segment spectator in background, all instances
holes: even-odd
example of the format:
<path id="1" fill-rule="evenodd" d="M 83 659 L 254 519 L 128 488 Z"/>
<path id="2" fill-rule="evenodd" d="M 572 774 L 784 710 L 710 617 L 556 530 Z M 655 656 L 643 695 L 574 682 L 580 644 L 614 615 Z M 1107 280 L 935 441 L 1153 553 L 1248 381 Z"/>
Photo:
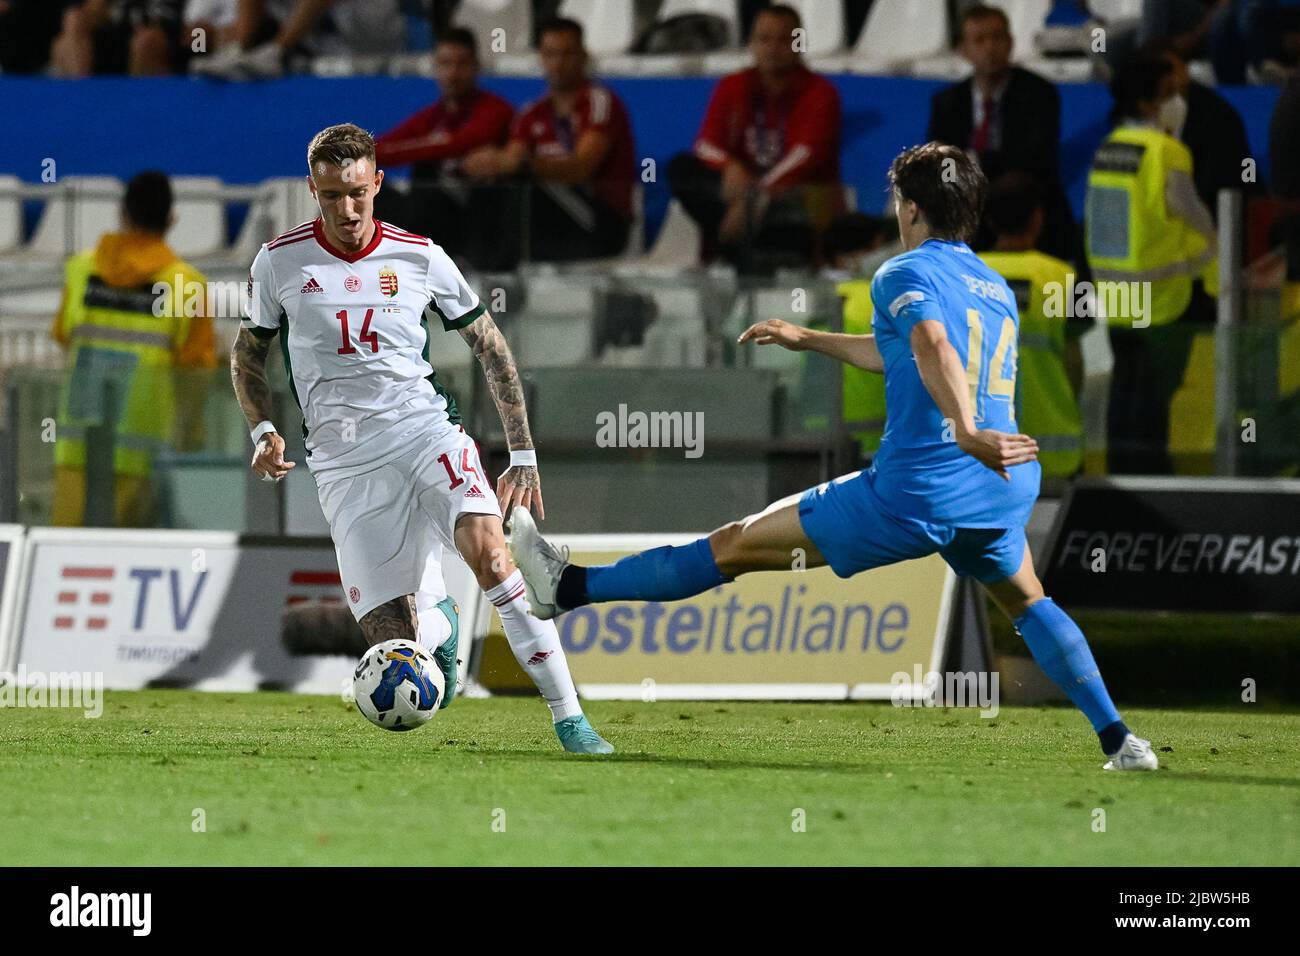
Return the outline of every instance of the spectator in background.
<path id="1" fill-rule="evenodd" d="M 516 118 L 506 147 L 484 146 L 467 154 L 462 163 L 463 172 L 482 183 L 521 179 L 529 187 L 523 190 L 527 203 L 527 259 L 556 261 L 614 256 L 626 247 L 633 216 L 633 195 L 636 172 L 635 148 L 630 120 L 623 102 L 608 88 L 587 75 L 588 56 L 580 23 L 557 17 L 540 26 L 538 48 L 547 85 L 544 95 L 525 107 Z M 519 231 L 513 217 L 499 228 L 498 241 L 504 245 L 515 240 Z"/>
<path id="2" fill-rule="evenodd" d="M 1107 316 L 1114 359 L 1108 413 L 1108 470 L 1115 474 L 1169 474 L 1173 470 L 1168 448 L 1170 408 L 1175 391 L 1181 386 L 1196 333 L 1212 326 L 1217 285 L 1216 236 L 1212 218 L 1196 192 L 1191 152 L 1171 134 L 1186 116 L 1174 69 L 1166 59 L 1150 55 L 1137 57 L 1122 66 L 1112 82 L 1115 128 L 1097 151 L 1088 181 L 1085 224 L 1087 252 L 1101 302 L 1107 285 L 1121 283 L 1129 308 Z"/>
<path id="3" fill-rule="evenodd" d="M 1071 264 L 1037 250 L 1045 218 L 1045 197 L 1041 185 L 1026 173 L 1007 173 L 991 185 L 984 212 L 994 237 L 993 249 L 980 254 L 982 259 L 1008 282 L 1016 297 L 1020 320 L 1015 395 L 1015 419 L 1020 430 L 1038 441 L 1038 458 L 1045 477 L 1065 478 L 1076 474 L 1083 466 L 1083 431 L 1078 401 L 1084 374 L 1079 338 L 1092 324 L 1089 318 L 1074 318 L 1061 306 L 1072 287 L 1075 270 Z"/>
<path id="4" fill-rule="evenodd" d="M 804 266 L 812 260 L 814 235 L 844 206 L 839 165 L 842 108 L 833 84 L 808 70 L 794 41 L 794 31 L 802 25 L 795 9 L 779 4 L 763 8 L 755 18 L 750 40 L 755 66 L 721 79 L 712 95 L 692 153 L 673 157 L 667 172 L 671 190 L 702 229 L 707 259 L 720 250 L 744 269 L 762 270 L 783 260 Z"/>
<path id="5" fill-rule="evenodd" d="M 1293 72 L 1300 57 L 1300 0 L 1224 0 L 1217 12 L 1209 35 L 1209 51 L 1217 82 L 1238 85 L 1248 82 L 1278 82 Z"/>
<path id="6" fill-rule="evenodd" d="M 1185 60 L 1170 43 L 1156 43 L 1144 48 L 1139 55 L 1152 56 L 1165 60 L 1174 73 L 1176 89 L 1186 102 L 1186 119 L 1171 133 L 1187 146 L 1192 155 L 1197 194 L 1210 213 L 1217 216 L 1217 194 L 1224 189 L 1252 192 L 1258 191 L 1258 184 L 1243 183 L 1243 161 L 1252 157 L 1243 121 L 1232 105 L 1211 87 L 1192 80 Z"/>
<path id="7" fill-rule="evenodd" d="M 0 72 L 10 74 L 35 74 L 44 72 L 50 60 L 52 42 L 60 32 L 65 9 L 72 0 L 0 0 Z"/>
<path id="8" fill-rule="evenodd" d="M 479 65 L 475 37 L 469 30 L 453 27 L 439 36 L 434 57 L 434 75 L 441 95 L 438 100 L 376 139 L 377 163 L 380 167 L 411 165 L 411 187 L 407 195 L 394 188 L 382 190 L 376 198 L 376 216 L 433 239 L 453 256 L 463 256 L 480 269 L 493 266 L 491 251 L 500 239 L 488 230 L 494 217 L 484 212 L 494 199 L 468 180 L 461 167 L 467 154 L 482 147 L 501 148 L 507 141 L 514 110 L 507 101 L 478 87 Z"/>
<path id="9" fill-rule="evenodd" d="M 241 0 L 186 0 L 184 11 L 184 36 L 187 43 L 193 44 L 196 38 L 201 38 L 200 53 L 213 54 L 222 47 L 242 42 Z M 269 39 L 268 35 L 258 39 Z"/>
<path id="10" fill-rule="evenodd" d="M 883 220 L 858 212 L 841 214 L 830 222 L 822 236 L 821 249 L 825 277 L 840 280 L 869 276 L 864 267 L 872 258 L 872 253 L 881 248 L 885 240 Z"/>
<path id="11" fill-rule="evenodd" d="M 278 77 L 298 59 L 321 55 L 383 56 L 405 49 L 405 23 L 398 0 L 239 0 L 238 17 L 228 40 L 192 63 L 192 72 L 227 79 L 253 79 Z"/>
<path id="12" fill-rule="evenodd" d="M 978 4 L 966 10 L 960 21 L 958 51 L 973 67 L 973 77 L 940 91 L 933 97 L 926 138 L 974 152 L 990 183 L 1008 171 L 1026 172 L 1042 184 L 1046 195 L 1046 217 L 1042 240 L 1043 248 L 1061 258 L 1071 258 L 1077 250 L 1076 227 L 1059 177 L 1060 97 L 1053 83 L 1010 62 L 1014 44 L 1007 15 L 999 9 Z M 987 247 L 993 238 L 982 230 L 973 244 L 978 248 Z"/>
<path id="13" fill-rule="evenodd" d="M 174 382 L 177 371 L 215 368 L 216 358 L 204 276 L 170 250 L 163 238 L 173 222 L 171 185 L 162 172 L 141 172 L 127 184 L 122 211 L 122 231 L 102 236 L 96 248 L 68 260 L 63 299 L 50 334 L 68 350 L 68 369 L 57 422 L 55 497 L 52 524 L 79 527 L 87 517 L 88 484 L 87 438 L 91 429 L 112 429 L 114 491 L 112 524 L 119 527 L 148 527 L 154 520 L 152 476 L 154 456 L 171 447 L 174 427 L 184 429 L 179 444 L 185 450 L 201 444 L 206 383 Z M 112 408 L 106 407 L 106 386 L 111 386 Z"/>
<path id="14" fill-rule="evenodd" d="M 176 72 L 182 59 L 181 26 L 182 0 L 86 0 L 65 10 L 60 33 L 53 42 L 50 53 L 52 72 L 58 76 L 73 78 L 95 74 L 164 75 Z"/>
<path id="15" fill-rule="evenodd" d="M 887 233 L 884 221 L 861 213 L 847 213 L 836 218 L 828 226 L 822 239 L 822 252 L 827 265 L 822 271 L 821 278 L 836 282 L 836 291 L 842 303 L 842 332 L 854 335 L 871 335 L 874 310 L 871 298 L 871 281 L 885 254 L 895 254 L 886 248 Z M 886 415 L 884 376 L 850 365 L 842 365 L 839 372 L 842 384 L 841 413 L 850 437 L 857 443 L 860 459 L 869 460 L 879 449 Z M 804 427 L 812 431 L 827 428 L 818 411 L 805 410 Z M 825 364 L 805 362 L 802 375 L 808 380 L 826 377 Z M 801 394 L 808 395 L 817 393 L 810 380 L 801 384 Z M 837 332 L 816 320 L 810 327 Z"/>

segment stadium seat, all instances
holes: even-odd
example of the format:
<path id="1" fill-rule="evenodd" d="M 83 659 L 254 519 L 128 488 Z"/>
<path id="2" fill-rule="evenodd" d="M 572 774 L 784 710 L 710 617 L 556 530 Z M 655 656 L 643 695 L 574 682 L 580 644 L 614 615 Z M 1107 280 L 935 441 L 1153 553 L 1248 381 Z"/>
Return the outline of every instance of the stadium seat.
<path id="1" fill-rule="evenodd" d="M 242 456 L 230 457 L 207 454 L 167 454 L 158 456 L 155 462 L 159 494 L 165 514 L 165 526 L 173 529 L 245 531 L 246 463 Z"/>
<path id="2" fill-rule="evenodd" d="M 1037 57 L 1029 59 L 1017 59 L 1022 66 L 1055 83 L 1086 83 L 1096 79 L 1097 63 L 1089 57 L 1079 56 L 1069 57 Z"/>
<path id="3" fill-rule="evenodd" d="M 929 57 L 919 58 L 911 63 L 907 71 L 909 75 L 918 78 L 943 80 L 950 82 L 961 81 L 971 75 L 972 69 L 968 61 L 954 52 L 950 52 Z"/>
<path id="4" fill-rule="evenodd" d="M 190 177 L 172 177 L 172 184 L 175 198 L 174 209 L 176 222 L 166 237 L 169 244 L 178 255 L 188 258 L 207 256 L 221 251 L 225 245 L 226 216 L 225 205 L 220 193 L 223 184 L 218 177 Z"/>
<path id="5" fill-rule="evenodd" d="M 94 246 L 103 233 L 117 230 L 120 225 L 120 210 L 123 184 L 115 177 L 86 176 L 64 178 L 59 186 L 51 186 L 51 197 L 45 202 L 41 217 L 26 251 L 35 256 L 61 258 Z"/>
<path id="6" fill-rule="evenodd" d="M 705 73 L 704 64 L 705 54 L 620 54 L 601 57 L 598 64 L 601 73 L 608 76 L 663 77 L 696 76 Z"/>
<path id="7" fill-rule="evenodd" d="M 655 304 L 656 314 L 659 319 L 679 320 L 696 319 L 706 314 L 702 289 L 691 285 L 679 284 L 654 287 L 647 289 Z"/>
<path id="8" fill-rule="evenodd" d="M 843 0 L 788 0 L 788 4 L 798 11 L 805 31 L 806 45 L 803 52 L 810 57 L 816 57 L 843 52 L 846 45 L 845 5 Z"/>
<path id="9" fill-rule="evenodd" d="M 262 202 L 262 211 L 268 216 L 272 228 L 268 238 L 273 238 L 301 224 L 315 219 L 319 214 L 319 209 L 306 183 L 306 176 L 298 177 L 283 177 L 266 180 L 262 185 L 266 192 Z"/>
<path id="10" fill-rule="evenodd" d="M 753 54 L 747 49 L 741 48 L 730 50 L 723 50 L 702 54 L 700 58 L 699 73 L 708 76 L 723 76 L 746 69 L 753 65 Z"/>
<path id="11" fill-rule="evenodd" d="M 547 267 L 539 266 L 529 270 L 522 307 L 511 308 L 509 301 L 501 312 L 505 333 L 523 368 L 564 366 L 584 363 L 592 357 L 594 345 L 597 287 L 605 281 L 602 277 L 593 277 L 585 282 L 582 276 L 551 274 Z"/>
<path id="12" fill-rule="evenodd" d="M 741 368 L 654 368 L 638 369 L 583 367 L 543 369 L 531 376 L 535 385 L 534 433 L 540 442 L 549 440 L 590 442 L 597 416 L 624 404 L 631 410 L 708 410 L 708 433 L 722 439 L 763 441 L 771 438 L 774 425 L 772 396 L 777 383 L 774 375 Z"/>
<path id="13" fill-rule="evenodd" d="M 8 175 L 0 176 L 0 253 L 12 252 L 18 248 L 22 239 L 22 202 L 17 191 L 21 184 L 17 177 Z"/>
<path id="14" fill-rule="evenodd" d="M 659 23 L 674 17 L 689 14 L 708 14 L 719 18 L 727 25 L 729 42 L 733 46 L 739 44 L 739 14 L 737 0 L 663 0 L 655 19 Z"/>
<path id="15" fill-rule="evenodd" d="M 564 315 L 542 315 L 528 314 L 511 326 L 511 345 L 523 367 L 527 369 L 578 366 L 590 361 L 593 355 L 595 320 L 594 313 L 575 313 Z"/>
<path id="16" fill-rule="evenodd" d="M 1096 19 L 1103 23 L 1110 24 L 1119 22 L 1140 20 L 1143 13 L 1144 0 L 1087 0 L 1087 9 Z"/>
<path id="17" fill-rule="evenodd" d="M 653 245 L 645 259 L 647 263 L 657 266 L 678 266 L 684 268 L 697 264 L 699 258 L 700 240 L 700 229 L 678 200 L 674 199 L 669 202 L 666 214 Z"/>
<path id="18" fill-rule="evenodd" d="M 894 72 L 917 59 L 936 55 L 945 50 L 949 43 L 947 4 L 920 4 L 912 0 L 875 0 L 852 52 L 846 59 L 846 67 L 856 73 L 885 73 Z"/>
<path id="19" fill-rule="evenodd" d="M 626 53 L 635 38 L 635 0 L 563 0 L 559 8 L 559 15 L 575 20 L 583 25 L 586 47 L 593 56 Z"/>
<path id="20" fill-rule="evenodd" d="M 1033 57 L 1038 50 L 1037 41 L 1038 34 L 1042 31 L 1053 6 L 1053 0 L 985 0 L 989 5 L 1004 11 L 1009 21 L 1017 60 Z"/>
<path id="21" fill-rule="evenodd" d="M 703 368 L 707 363 L 707 331 L 703 318 L 698 316 L 686 317 L 661 315 L 645 332 L 645 365 L 654 368 Z"/>
<path id="22" fill-rule="evenodd" d="M 814 316 L 811 311 L 795 311 L 793 297 L 788 289 L 760 289 L 751 293 L 752 308 L 747 312 L 745 297 L 738 298 L 735 309 L 728 324 L 728 331 L 738 333 L 753 323 L 769 319 L 779 319 L 801 326 L 807 326 Z M 804 365 L 802 354 L 777 347 L 745 348 L 739 360 L 752 368 L 778 372 L 782 383 L 792 390 L 798 386 L 801 371 Z"/>
<path id="23" fill-rule="evenodd" d="M 494 59 L 501 54 L 520 54 L 528 52 L 532 44 L 532 4 L 517 2 L 513 0 L 461 0 L 456 10 L 455 19 L 457 24 L 470 30 L 478 41 L 480 56 L 484 63 L 495 71 Z M 504 51 L 495 48 L 493 30 L 503 29 Z"/>

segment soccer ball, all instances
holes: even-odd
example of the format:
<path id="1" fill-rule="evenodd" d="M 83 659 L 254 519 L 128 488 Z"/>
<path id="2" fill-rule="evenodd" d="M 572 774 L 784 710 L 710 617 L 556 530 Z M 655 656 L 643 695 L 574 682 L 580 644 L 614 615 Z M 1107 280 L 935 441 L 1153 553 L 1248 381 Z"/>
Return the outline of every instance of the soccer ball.
<path id="1" fill-rule="evenodd" d="M 371 647 L 359 661 L 354 673 L 353 688 L 357 707 L 370 722 L 386 730 L 409 731 L 421 726 L 437 713 L 445 688 L 444 677 L 436 662 L 424 647 L 408 640 L 395 639 Z"/>

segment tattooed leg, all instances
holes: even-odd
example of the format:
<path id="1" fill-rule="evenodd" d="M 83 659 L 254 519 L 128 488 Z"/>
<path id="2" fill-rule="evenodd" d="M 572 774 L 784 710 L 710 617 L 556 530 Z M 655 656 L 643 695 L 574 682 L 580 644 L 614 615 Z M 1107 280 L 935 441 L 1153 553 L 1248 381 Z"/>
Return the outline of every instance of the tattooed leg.
<path id="1" fill-rule="evenodd" d="M 418 643 L 418 623 L 414 595 L 405 595 L 385 603 L 368 612 L 359 622 L 363 633 L 371 646 L 390 640 L 401 639 Z"/>

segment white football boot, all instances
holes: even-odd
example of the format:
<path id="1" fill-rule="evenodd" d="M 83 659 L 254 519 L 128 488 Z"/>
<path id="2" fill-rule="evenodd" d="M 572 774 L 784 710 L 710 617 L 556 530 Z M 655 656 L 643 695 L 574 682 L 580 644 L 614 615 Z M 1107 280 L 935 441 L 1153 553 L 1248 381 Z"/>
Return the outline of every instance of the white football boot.
<path id="1" fill-rule="evenodd" d="M 1129 732 L 1120 749 L 1112 755 L 1103 768 L 1104 770 L 1127 771 L 1153 771 L 1158 769 L 1158 760 L 1148 741 Z"/>
<path id="2" fill-rule="evenodd" d="M 523 575 L 530 611 L 537 619 L 548 620 L 565 610 L 556 607 L 556 592 L 562 572 L 569 563 L 569 547 L 557 548 L 542 538 L 528 509 L 517 507 L 511 512 L 508 545 L 514 560 Z"/>

